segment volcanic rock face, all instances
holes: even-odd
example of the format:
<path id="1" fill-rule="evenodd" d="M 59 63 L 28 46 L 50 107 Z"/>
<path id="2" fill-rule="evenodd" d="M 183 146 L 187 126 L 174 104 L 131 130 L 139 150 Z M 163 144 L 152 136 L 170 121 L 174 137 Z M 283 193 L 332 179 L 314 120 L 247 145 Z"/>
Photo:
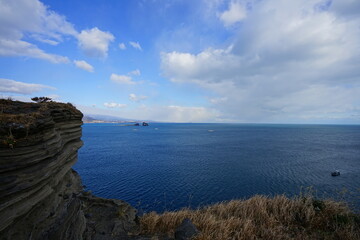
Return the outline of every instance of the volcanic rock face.
<path id="1" fill-rule="evenodd" d="M 25 103 L 6 100 L 0 100 L 0 239 L 115 239 L 121 236 L 125 238 L 127 233 L 136 229 L 136 210 L 123 201 L 98 198 L 88 193 L 84 192 L 79 175 L 71 168 L 77 160 L 77 151 L 82 145 L 81 137 L 82 113 L 69 104 L 51 102 L 43 103 Z"/>

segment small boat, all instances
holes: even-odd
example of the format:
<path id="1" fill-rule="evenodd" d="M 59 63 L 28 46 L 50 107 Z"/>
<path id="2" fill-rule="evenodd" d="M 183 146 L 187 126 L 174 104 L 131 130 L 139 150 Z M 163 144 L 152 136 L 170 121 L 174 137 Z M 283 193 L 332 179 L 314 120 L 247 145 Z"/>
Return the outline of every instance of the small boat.
<path id="1" fill-rule="evenodd" d="M 331 172 L 331 176 L 339 176 L 340 175 L 340 171 L 336 170 L 337 171 Z"/>

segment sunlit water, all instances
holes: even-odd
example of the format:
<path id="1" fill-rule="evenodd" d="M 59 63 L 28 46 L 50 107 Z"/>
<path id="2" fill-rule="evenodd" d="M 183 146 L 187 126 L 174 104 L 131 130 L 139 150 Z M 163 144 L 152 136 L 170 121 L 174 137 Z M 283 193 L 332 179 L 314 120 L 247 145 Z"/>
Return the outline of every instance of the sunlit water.
<path id="1" fill-rule="evenodd" d="M 80 173 L 84 185 L 96 195 L 107 198 L 116 198 L 124 200 L 144 211 L 154 210 L 158 211 L 179 209 L 183 207 L 193 207 L 236 198 L 246 198 L 256 194 L 274 195 L 283 194 L 290 196 L 300 193 L 302 187 L 313 187 L 319 197 L 343 198 L 358 209 L 360 205 L 360 126 L 318 125 L 277 125 L 215 124 L 153 124 L 147 127 L 120 126 L 116 124 L 83 124 L 83 136 L 84 146 L 80 149 L 78 162 L 74 168 Z M 335 178 L 329 174 L 334 170 L 339 170 L 342 174 Z M 345 188 L 347 193 L 341 194 Z"/>

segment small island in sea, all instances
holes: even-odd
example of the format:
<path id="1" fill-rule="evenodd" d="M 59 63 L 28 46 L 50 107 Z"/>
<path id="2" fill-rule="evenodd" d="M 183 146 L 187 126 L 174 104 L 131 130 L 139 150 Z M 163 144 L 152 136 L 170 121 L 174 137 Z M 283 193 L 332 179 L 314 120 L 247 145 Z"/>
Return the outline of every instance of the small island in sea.
<path id="1" fill-rule="evenodd" d="M 0 240 L 298 240 L 360 240 L 360 0 L 65 0 L 0 0 Z"/>
<path id="2" fill-rule="evenodd" d="M 71 168 L 77 160 L 77 153 L 83 144 L 81 140 L 82 132 L 81 128 L 83 115 L 73 105 L 55 102 L 27 103 L 1 99 L 0 133 L 1 143 L 0 148 L 2 189 L 0 215 L 2 220 L 0 226 L 0 235 L 2 239 L 27 239 L 30 234 L 33 239 L 188 239 L 248 239 L 260 238 L 273 239 L 357 239 L 360 235 L 360 216 L 352 212 L 344 202 L 317 198 L 309 192 L 293 197 L 278 195 L 272 197 L 257 195 L 247 199 L 226 201 L 197 208 L 187 208 L 175 211 L 167 211 L 160 213 L 150 212 L 140 215 L 138 209 L 119 199 L 108 199 L 97 197 L 85 188 L 78 173 Z"/>

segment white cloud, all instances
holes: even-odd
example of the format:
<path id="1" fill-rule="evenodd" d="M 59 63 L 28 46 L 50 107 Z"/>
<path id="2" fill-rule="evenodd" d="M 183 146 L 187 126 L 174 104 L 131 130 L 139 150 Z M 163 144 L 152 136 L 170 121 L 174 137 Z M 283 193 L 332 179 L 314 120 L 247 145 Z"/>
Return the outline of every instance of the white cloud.
<path id="1" fill-rule="evenodd" d="M 108 49 L 110 42 L 114 41 L 115 37 L 109 32 L 105 32 L 100 30 L 96 27 L 89 30 L 82 30 L 80 34 L 77 37 L 79 41 L 79 46 L 84 52 L 87 56 L 94 57 L 103 58 L 107 57 L 107 56 Z"/>
<path id="2" fill-rule="evenodd" d="M 0 78 L 0 92 L 5 93 L 12 93 L 23 94 L 27 95 L 35 93 L 35 92 L 39 92 L 45 89 L 55 89 L 52 87 L 40 84 L 26 83 L 13 80 Z"/>
<path id="3" fill-rule="evenodd" d="M 134 42 L 130 41 L 129 44 L 134 48 L 139 50 L 143 50 L 142 49 L 140 45 L 138 42 Z"/>
<path id="4" fill-rule="evenodd" d="M 163 114 L 162 118 L 166 121 L 177 122 L 205 122 L 214 121 L 215 118 L 216 120 L 217 114 L 215 111 L 211 111 L 208 109 L 204 107 L 188 107 L 172 105 L 165 107 L 165 108 L 163 113 L 159 112 L 158 115 Z"/>
<path id="5" fill-rule="evenodd" d="M 360 1 L 356 0 L 340 0 L 342 1 L 336 0 L 338 1 L 332 1 L 330 6 L 331 10 L 332 10 L 341 15 L 345 17 L 353 17 L 357 15 L 358 17 L 360 14 Z"/>
<path id="6" fill-rule="evenodd" d="M 129 95 L 129 100 L 133 101 L 134 102 L 139 102 L 148 98 L 147 96 L 137 96 L 136 94 L 132 93 L 130 94 Z"/>
<path id="7" fill-rule="evenodd" d="M 31 34 L 31 38 L 32 38 L 40 42 L 47 43 L 47 44 L 55 46 L 59 44 L 59 42 L 55 40 L 49 39 L 41 35 L 37 34 L 33 33 L 35 34 Z"/>
<path id="8" fill-rule="evenodd" d="M 113 106 L 105 109 L 95 107 L 77 106 L 83 113 L 88 114 L 101 114 L 118 117 L 137 120 L 152 120 L 164 122 L 212 122 L 218 117 L 218 113 L 216 110 L 210 109 L 203 107 L 193 107 L 172 105 L 168 106 L 148 106 L 142 105 L 136 108 L 122 108 L 121 112 L 114 109 L 118 107 L 116 103 L 109 103 L 106 105 Z"/>
<path id="9" fill-rule="evenodd" d="M 133 111 L 128 113 L 132 118 L 139 119 L 147 119 L 160 121 L 165 122 L 214 122 L 214 119 L 217 119 L 219 113 L 215 110 L 202 107 L 194 107 L 174 105 L 170 105 L 168 106 L 141 106 Z"/>
<path id="10" fill-rule="evenodd" d="M 118 45 L 121 50 L 125 50 L 126 49 L 126 45 L 123 43 L 119 43 L 119 45 Z"/>
<path id="11" fill-rule="evenodd" d="M 68 58 L 54 54 L 48 53 L 41 49 L 34 43 L 28 41 L 33 40 L 55 46 L 62 42 L 68 36 L 77 38 L 79 47 L 83 50 L 86 55 L 94 57 L 106 58 L 109 44 L 115 39 L 111 33 L 102 31 L 95 27 L 89 30 L 84 30 L 79 33 L 75 30 L 74 26 L 65 19 L 67 18 L 51 10 L 38 0 L 11 0 L 13 1 L 0 0 L 0 56 L 22 56 L 43 59 L 55 63 L 66 63 L 70 62 Z"/>
<path id="12" fill-rule="evenodd" d="M 213 104 L 221 104 L 227 101 L 227 97 L 221 97 L 217 98 L 212 98 L 208 100 Z"/>
<path id="13" fill-rule="evenodd" d="M 125 84 L 132 85 L 137 83 L 135 82 L 134 82 L 130 76 L 122 75 L 118 75 L 113 73 L 112 75 L 111 73 L 110 80 L 112 81 L 119 84 Z"/>
<path id="14" fill-rule="evenodd" d="M 138 76 L 142 75 L 141 74 L 141 73 L 139 69 L 137 69 L 128 73 L 131 75 Z"/>
<path id="15" fill-rule="evenodd" d="M 94 70 L 93 66 L 86 62 L 87 61 L 81 60 L 74 60 L 74 64 L 77 65 L 75 66 L 86 71 L 90 72 L 94 72 Z"/>
<path id="16" fill-rule="evenodd" d="M 218 16 L 225 26 L 230 26 L 246 18 L 247 14 L 246 12 L 246 8 L 238 1 L 234 1 L 234 0 L 230 2 L 228 10 L 225 11 L 220 14 L 218 14 Z"/>
<path id="17" fill-rule="evenodd" d="M 51 54 L 47 53 L 40 49 L 35 45 L 27 42 L 25 41 L 12 39 L 4 39 L 0 38 L 0 56 L 24 56 L 28 57 L 37 58 L 49 61 L 53 63 L 68 63 L 69 59 L 66 57 L 60 56 L 55 54 Z"/>
<path id="18" fill-rule="evenodd" d="M 104 103 L 104 106 L 108 108 L 124 108 L 128 105 L 124 104 L 118 103 L 113 102 L 107 103 L 108 102 Z"/>
<path id="19" fill-rule="evenodd" d="M 349 0 L 346 5 L 340 13 L 325 5 L 318 7 L 323 1 L 304 1 L 300 0 L 288 1 L 269 0 L 256 2 L 246 16 L 246 21 L 238 28 L 232 30 L 234 35 L 232 42 L 223 48 L 208 48 L 196 54 L 185 52 L 168 52 L 161 55 L 163 74 L 173 82 L 194 84 L 212 91 L 217 97 L 211 101 L 221 114 L 223 118 L 247 122 L 294 122 L 311 121 L 311 119 L 331 119 L 358 116 L 355 111 L 360 102 L 360 34 L 360 15 L 343 15 L 354 6 L 354 2 Z"/>
<path id="20" fill-rule="evenodd" d="M 28 42 L 22 39 L 25 33 L 30 33 L 29 36 L 35 40 L 53 45 L 57 45 L 58 43 L 63 41 L 63 36 L 76 36 L 76 31 L 71 23 L 67 22 L 66 18 L 48 9 L 44 4 L 37 0 L 16 0 L 8 1 L 2 0 L 0 3 L 0 56 L 21 56 L 37 58 L 47 60 L 56 63 L 65 63 L 70 61 L 65 57 L 54 54 L 50 54 L 40 49 L 34 44 Z"/>

